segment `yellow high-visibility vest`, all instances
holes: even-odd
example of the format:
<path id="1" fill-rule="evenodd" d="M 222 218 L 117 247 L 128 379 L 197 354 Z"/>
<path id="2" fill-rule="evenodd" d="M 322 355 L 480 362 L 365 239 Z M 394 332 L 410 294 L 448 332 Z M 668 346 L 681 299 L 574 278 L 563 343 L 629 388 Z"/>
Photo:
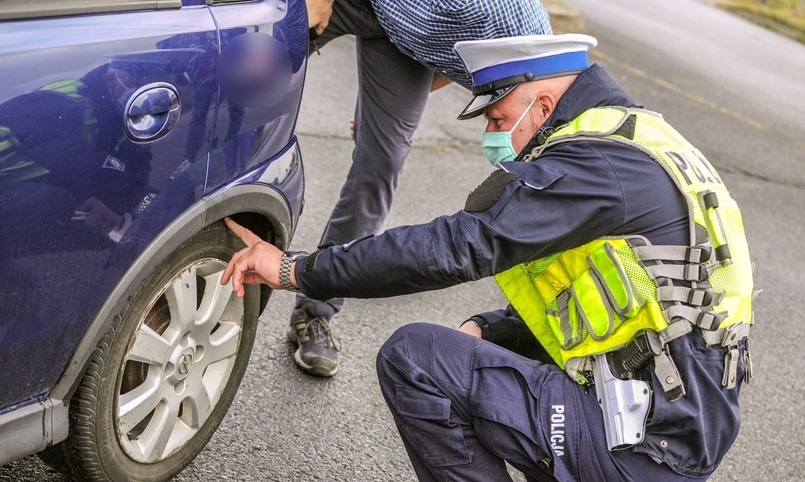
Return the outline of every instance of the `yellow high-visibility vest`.
<path id="1" fill-rule="evenodd" d="M 535 163 L 545 149 L 560 143 L 594 139 L 619 143 L 642 151 L 661 165 L 688 201 L 690 246 L 654 246 L 638 235 L 599 239 L 581 246 L 516 266 L 495 276 L 500 287 L 536 337 L 555 361 L 581 384 L 587 380 L 577 369 L 587 357 L 619 350 L 645 329 L 657 331 L 664 343 L 690 332 L 693 324 L 705 331 L 725 331 L 735 324 L 753 324 L 752 302 L 753 292 L 752 268 L 740 210 L 716 171 L 704 156 L 656 113 L 641 109 L 608 107 L 590 109 L 554 133 L 531 154 Z"/>

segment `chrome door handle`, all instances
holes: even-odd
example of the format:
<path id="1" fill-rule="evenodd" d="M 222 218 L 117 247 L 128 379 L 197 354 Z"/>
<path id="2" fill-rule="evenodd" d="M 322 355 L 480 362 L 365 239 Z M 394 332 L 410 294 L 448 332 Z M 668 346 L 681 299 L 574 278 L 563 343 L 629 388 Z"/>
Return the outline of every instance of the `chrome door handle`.
<path id="1" fill-rule="evenodd" d="M 157 140 L 168 134 L 175 126 L 181 112 L 181 104 L 178 92 L 174 86 L 167 83 L 161 82 L 146 85 L 137 90 L 129 100 L 126 107 L 125 124 L 125 130 L 128 137 L 137 142 L 149 142 Z"/>

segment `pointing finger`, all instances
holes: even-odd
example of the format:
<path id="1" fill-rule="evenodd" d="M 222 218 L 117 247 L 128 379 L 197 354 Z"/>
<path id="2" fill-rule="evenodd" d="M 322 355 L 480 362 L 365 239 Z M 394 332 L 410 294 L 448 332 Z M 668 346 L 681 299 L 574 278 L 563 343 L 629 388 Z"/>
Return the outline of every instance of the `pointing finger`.
<path id="1" fill-rule="evenodd" d="M 240 225 L 230 218 L 226 217 L 224 221 L 228 228 L 244 242 L 247 246 L 251 246 L 263 240 L 258 236 L 246 228 Z"/>
<path id="2" fill-rule="evenodd" d="M 237 252 L 232 255 L 232 257 L 228 263 L 226 268 L 222 276 L 220 283 L 224 285 L 228 284 L 235 269 L 235 265 L 238 260 L 242 257 L 249 248 L 243 248 Z"/>

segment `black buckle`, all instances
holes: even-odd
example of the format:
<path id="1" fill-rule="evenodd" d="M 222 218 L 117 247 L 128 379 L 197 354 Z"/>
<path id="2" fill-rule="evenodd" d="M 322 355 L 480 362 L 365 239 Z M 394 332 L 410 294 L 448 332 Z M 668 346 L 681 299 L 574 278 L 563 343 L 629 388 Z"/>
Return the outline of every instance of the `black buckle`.
<path id="1" fill-rule="evenodd" d="M 715 192 L 711 191 L 706 191 L 702 193 L 703 197 L 703 202 L 706 209 L 713 208 L 718 208 L 719 206 L 718 198 Z"/>
<path id="2" fill-rule="evenodd" d="M 663 352 L 663 346 L 658 333 L 652 330 L 645 330 L 635 335 L 632 341 L 619 350 L 609 353 L 608 356 L 610 368 L 614 375 L 621 379 L 631 379 L 637 371 L 644 367 L 649 360 Z"/>
<path id="3" fill-rule="evenodd" d="M 688 295 L 687 303 L 691 305 L 698 306 L 711 306 L 714 299 L 712 291 L 707 290 L 695 289 L 691 289 Z"/>
<path id="4" fill-rule="evenodd" d="M 707 262 L 710 258 L 712 254 L 712 248 L 709 246 L 704 245 L 700 246 L 692 246 L 687 248 L 685 257 L 687 262 L 692 263 L 703 263 Z"/>
<path id="5" fill-rule="evenodd" d="M 702 311 L 697 317 L 695 324 L 702 329 L 710 331 L 714 331 L 718 330 L 719 326 L 724 319 L 724 313 L 714 313 L 710 311 Z"/>
<path id="6" fill-rule="evenodd" d="M 494 91 L 502 89 L 521 83 L 530 81 L 534 79 L 534 74 L 529 72 L 526 73 L 515 75 L 484 84 L 480 84 L 472 87 L 471 92 L 472 90 L 473 95 L 484 95 L 492 93 Z"/>
<path id="7" fill-rule="evenodd" d="M 689 264 L 685 265 L 684 272 L 684 280 L 689 281 L 704 281 L 708 279 L 708 274 L 705 266 L 701 264 Z"/>

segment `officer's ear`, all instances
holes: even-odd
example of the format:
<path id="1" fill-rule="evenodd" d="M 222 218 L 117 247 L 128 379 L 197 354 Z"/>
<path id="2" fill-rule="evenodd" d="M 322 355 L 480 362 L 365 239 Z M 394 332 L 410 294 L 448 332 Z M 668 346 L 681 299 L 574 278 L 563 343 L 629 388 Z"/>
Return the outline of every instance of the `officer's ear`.
<path id="1" fill-rule="evenodd" d="M 533 84 L 539 86 L 536 97 L 535 109 L 539 112 L 543 122 L 553 113 L 561 98 L 575 80 L 577 76 L 575 74 L 538 81 Z"/>
<path id="2" fill-rule="evenodd" d="M 536 96 L 535 109 L 538 111 L 543 122 L 554 112 L 559 99 L 554 93 L 547 91 L 543 91 Z"/>

